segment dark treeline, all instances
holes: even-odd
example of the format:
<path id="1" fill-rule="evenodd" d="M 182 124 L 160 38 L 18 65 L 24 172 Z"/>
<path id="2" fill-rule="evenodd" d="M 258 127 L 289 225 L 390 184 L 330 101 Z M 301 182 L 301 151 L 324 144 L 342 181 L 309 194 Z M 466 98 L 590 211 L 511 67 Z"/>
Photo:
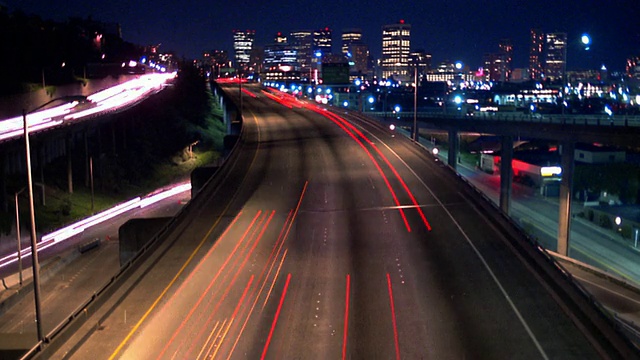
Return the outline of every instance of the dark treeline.
<path id="1" fill-rule="evenodd" d="M 127 133 L 127 148 L 120 154 L 104 153 L 101 160 L 104 167 L 101 172 L 104 177 L 101 181 L 101 187 L 108 192 L 120 192 L 122 185 L 129 184 L 139 186 L 152 177 L 156 166 L 167 162 L 171 157 L 184 151 L 187 146 L 197 141 L 200 149 L 222 150 L 225 131 L 220 109 L 207 88 L 206 82 L 198 70 L 189 64 L 184 64 L 178 74 L 175 86 L 166 90 L 118 116 L 122 118 L 118 123 L 128 127 Z"/>
<path id="2" fill-rule="evenodd" d="M 70 18 L 67 22 L 61 23 L 43 19 L 38 16 L 26 14 L 18 11 L 10 13 L 0 5 L 0 75 L 2 80 L 0 84 L 0 96 L 27 91 L 33 86 L 42 86 L 44 78 L 45 85 L 58 85 L 75 81 L 84 76 L 87 64 L 106 63 L 118 63 L 132 59 L 138 59 L 142 53 L 142 49 L 121 39 L 118 25 L 102 23 L 91 19 Z"/>

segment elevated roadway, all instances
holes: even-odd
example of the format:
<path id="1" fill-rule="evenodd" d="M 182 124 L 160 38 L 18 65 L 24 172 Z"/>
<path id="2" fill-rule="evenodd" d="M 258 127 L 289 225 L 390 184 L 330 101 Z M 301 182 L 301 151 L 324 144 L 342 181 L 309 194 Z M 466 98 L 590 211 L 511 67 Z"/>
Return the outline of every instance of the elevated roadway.
<path id="1" fill-rule="evenodd" d="M 140 258 L 116 284 L 100 307 L 89 307 L 66 342 L 50 344 L 40 356 L 53 359 L 120 358 L 145 359 L 263 358 L 312 359 L 342 358 L 383 359 L 537 358 L 547 359 L 638 358 L 637 350 L 615 331 L 608 318 L 583 295 L 545 253 L 529 244 L 511 223 L 440 162 L 406 139 L 373 122 L 334 114 L 315 105 L 267 94 L 249 86 L 243 98 L 243 130 L 235 152 L 211 183 L 181 213 L 174 226 L 152 254 Z M 226 85 L 227 93 L 236 98 L 239 93 L 236 86 Z"/>

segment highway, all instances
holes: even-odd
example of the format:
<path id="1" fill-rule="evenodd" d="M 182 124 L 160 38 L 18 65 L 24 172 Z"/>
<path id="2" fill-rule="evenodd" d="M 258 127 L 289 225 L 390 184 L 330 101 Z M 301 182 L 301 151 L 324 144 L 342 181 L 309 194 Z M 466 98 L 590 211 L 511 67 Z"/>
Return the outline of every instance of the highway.
<path id="1" fill-rule="evenodd" d="M 243 96 L 244 134 L 236 156 L 220 179 L 202 192 L 203 204 L 190 207 L 155 253 L 133 269 L 129 281 L 114 292 L 114 296 L 51 358 L 191 359 L 219 358 L 250 359 L 462 359 L 565 359 L 620 358 L 638 355 L 621 347 L 616 350 L 600 339 L 579 331 L 583 324 L 531 262 L 513 244 L 499 222 L 470 199 L 461 182 L 441 162 L 426 154 L 409 140 L 375 124 L 336 115 L 314 105 L 269 96 L 255 87 L 247 86 L 252 96 Z M 233 85 L 227 85 L 228 93 L 238 95 Z"/>

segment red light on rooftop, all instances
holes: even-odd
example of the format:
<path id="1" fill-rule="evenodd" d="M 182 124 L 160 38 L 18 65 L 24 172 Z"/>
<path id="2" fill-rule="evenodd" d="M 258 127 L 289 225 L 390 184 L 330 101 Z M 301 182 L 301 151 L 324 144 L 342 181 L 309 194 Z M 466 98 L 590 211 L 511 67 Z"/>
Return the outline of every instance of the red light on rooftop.
<path id="1" fill-rule="evenodd" d="M 325 27 L 325 31 L 329 31 L 329 28 L 327 27 Z"/>
<path id="2" fill-rule="evenodd" d="M 404 24 L 405 22 L 404 18 L 403 20 L 402 18 L 399 22 L 400 24 Z"/>

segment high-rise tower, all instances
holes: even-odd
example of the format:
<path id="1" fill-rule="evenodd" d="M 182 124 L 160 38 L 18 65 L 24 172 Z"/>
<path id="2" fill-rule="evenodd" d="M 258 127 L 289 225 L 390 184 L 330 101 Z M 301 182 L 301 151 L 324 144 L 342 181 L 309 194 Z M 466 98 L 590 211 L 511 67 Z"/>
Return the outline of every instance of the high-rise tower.
<path id="1" fill-rule="evenodd" d="M 565 76 L 566 64 L 566 59 L 567 33 L 550 33 L 546 35 L 546 44 L 545 49 L 546 53 L 545 58 L 545 77 L 555 80 L 561 79 Z M 563 79 L 564 82 L 567 79 Z"/>
<path id="2" fill-rule="evenodd" d="M 255 30 L 248 30 L 244 31 L 238 30 L 233 30 L 234 47 L 236 68 L 240 71 L 246 71 L 249 65 L 250 61 L 250 57 L 253 46 L 255 39 Z"/>
<path id="3" fill-rule="evenodd" d="M 382 52 L 381 65 L 383 78 L 389 78 L 393 77 L 396 81 L 410 81 L 411 76 L 409 73 L 408 61 L 410 52 L 410 44 L 411 24 L 406 24 L 404 20 L 400 20 L 397 24 L 383 26 L 382 31 Z"/>
<path id="4" fill-rule="evenodd" d="M 543 70 L 542 63 L 543 59 L 544 39 L 544 34 L 538 29 L 531 29 L 530 34 L 529 62 L 529 72 L 531 79 L 536 80 L 541 79 Z"/>

